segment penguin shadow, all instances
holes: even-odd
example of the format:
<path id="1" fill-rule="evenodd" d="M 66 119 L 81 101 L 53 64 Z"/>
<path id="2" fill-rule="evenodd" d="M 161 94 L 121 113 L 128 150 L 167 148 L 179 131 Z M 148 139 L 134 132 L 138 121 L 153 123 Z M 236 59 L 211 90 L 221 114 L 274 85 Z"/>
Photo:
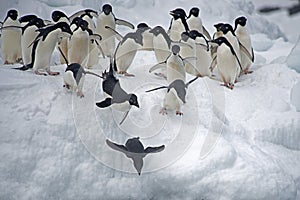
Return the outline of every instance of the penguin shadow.
<path id="1" fill-rule="evenodd" d="M 127 158 L 132 159 L 133 165 L 139 175 L 141 175 L 142 169 L 144 165 L 144 163 L 143 158 L 149 154 L 152 153 L 158 153 L 164 150 L 165 149 L 165 145 L 154 147 L 148 146 L 150 147 L 145 148 L 139 138 L 140 137 L 133 137 L 135 138 L 131 138 L 126 141 L 125 145 L 115 143 L 107 139 L 106 144 L 113 150 L 118 151 L 122 153 L 124 153 Z"/>

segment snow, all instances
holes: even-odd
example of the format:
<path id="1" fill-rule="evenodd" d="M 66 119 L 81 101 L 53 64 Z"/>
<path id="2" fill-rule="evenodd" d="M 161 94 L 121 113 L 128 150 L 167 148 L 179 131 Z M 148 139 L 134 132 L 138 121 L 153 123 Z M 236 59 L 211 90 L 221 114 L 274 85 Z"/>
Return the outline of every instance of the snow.
<path id="1" fill-rule="evenodd" d="M 299 58 L 300 52 L 300 36 L 297 42 L 293 48 L 290 54 L 287 59 L 287 63 L 290 68 L 295 69 L 299 74 L 300 72 L 300 62 Z"/>
<path id="2" fill-rule="evenodd" d="M 55 77 L 34 75 L 31 71 L 18 71 L 11 69 L 19 65 L 0 66 L 0 136 L 0 199 L 300 199 L 300 81 L 300 74 L 290 68 L 292 63 L 299 68 L 295 44 L 299 34 L 292 23 L 299 19 L 299 15 L 289 18 L 283 11 L 265 17 L 258 15 L 255 11 L 257 4 L 245 0 L 223 1 L 219 0 L 213 1 L 203 0 L 198 2 L 178 0 L 168 2 L 153 0 L 142 1 L 130 0 L 113 0 L 108 2 L 112 3 L 116 16 L 134 23 L 147 22 L 150 26 L 161 25 L 168 28 L 170 17 L 167 12 L 176 7 L 183 7 L 187 10 L 195 5 L 200 7 L 204 25 L 212 33 L 214 24 L 221 21 L 232 23 L 236 16 L 246 15 L 255 53 L 255 62 L 251 68 L 253 74 L 241 76 L 233 91 L 220 86 L 220 81 L 202 77 L 188 87 L 187 102 L 183 107 L 184 116 L 180 117 L 171 112 L 166 117 L 159 114 L 165 91 L 161 90 L 150 93 L 143 92 L 149 89 L 166 84 L 164 80 L 158 78 L 147 72 L 156 62 L 152 52 L 138 52 L 129 71 L 137 76 L 133 78 L 118 77 L 125 90 L 136 93 L 141 107 L 132 109 L 124 123 L 119 125 L 123 113 L 109 109 L 98 109 L 94 104 L 104 98 L 101 87 L 101 80 L 87 75 L 83 91 L 85 96 L 82 100 L 62 87 L 62 75 Z M 34 13 L 48 19 L 53 9 L 58 9 L 70 14 L 84 7 L 90 7 L 98 10 L 105 1 L 70 0 L 66 1 L 18 1 L 3 2 L 0 15 L 4 18 L 7 8 L 16 7 L 21 14 Z M 123 155 L 108 148 L 105 143 L 106 138 L 121 144 L 129 138 L 140 136 L 145 147 L 165 144 L 166 148 L 163 152 L 146 156 L 141 176 L 138 176 L 130 160 Z M 51 69 L 63 73 L 66 66 L 54 64 L 59 61 L 58 51 L 54 51 Z M 93 71 L 99 73 L 107 67 L 107 60 L 100 60 L 100 66 L 93 67 Z M 128 28 L 120 28 L 120 32 L 127 32 Z M 194 78 L 187 75 L 187 80 Z M 282 29 L 287 25 L 290 29 Z"/>

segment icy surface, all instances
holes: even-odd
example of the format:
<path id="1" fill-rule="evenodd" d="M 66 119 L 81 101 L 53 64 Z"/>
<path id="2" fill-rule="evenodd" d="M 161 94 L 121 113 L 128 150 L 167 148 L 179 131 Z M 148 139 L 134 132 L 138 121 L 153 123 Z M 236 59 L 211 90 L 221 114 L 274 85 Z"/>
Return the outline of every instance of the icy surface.
<path id="1" fill-rule="evenodd" d="M 175 7 L 183 7 L 187 10 L 195 4 L 200 7 L 204 25 L 211 33 L 214 31 L 213 24 L 221 21 L 232 23 L 237 16 L 244 15 L 248 18 L 249 27 L 255 52 L 255 62 L 251 68 L 254 72 L 249 75 L 241 76 L 233 91 L 220 87 L 220 81 L 207 78 L 201 78 L 188 87 L 187 102 L 183 107 L 184 116 L 180 117 L 171 112 L 166 117 L 158 114 L 162 104 L 164 90 L 145 94 L 145 90 L 165 84 L 165 81 L 148 73 L 149 68 L 156 63 L 152 52 L 138 52 L 129 71 L 137 76 L 133 78 L 119 77 L 122 85 L 128 91 L 135 92 L 138 96 L 141 108 L 133 108 L 122 126 L 117 125 L 123 115 L 110 109 L 101 110 L 95 107 L 95 103 L 103 99 L 101 80 L 90 76 L 86 78 L 84 88 L 85 98 L 81 99 L 62 88 L 62 75 L 55 77 L 36 76 L 30 71 L 18 71 L 11 69 L 20 65 L 0 66 L 0 158 L 0 199 L 241 199 L 300 199 L 300 115 L 299 108 L 300 74 L 289 67 L 290 53 L 295 45 L 293 41 L 286 42 L 285 34 L 291 38 L 298 34 L 289 30 L 283 33 L 278 27 L 283 21 L 274 24 L 256 13 L 254 4 L 244 0 L 225 1 L 219 0 L 205 0 L 197 2 L 190 0 L 163 1 L 153 0 L 140 1 L 134 0 L 89 1 L 85 0 L 51 1 L 15 1 L 1 2 L 1 17 L 6 14 L 5 6 L 18 8 L 21 14 L 34 13 L 48 19 L 53 9 L 59 9 L 71 14 L 81 8 L 88 7 L 98 10 L 103 2 L 111 2 L 116 16 L 134 23 L 147 22 L 150 26 L 161 25 L 168 28 L 170 17 L 168 12 Z M 153 146 L 165 144 L 167 148 L 160 154 L 147 156 L 144 160 L 144 168 L 141 176 L 137 175 L 130 160 L 121 154 L 114 152 L 105 145 L 103 138 L 108 138 L 119 143 L 125 143 L 127 139 L 139 135 L 145 146 Z M 66 66 L 54 64 L 59 60 L 57 50 L 51 61 L 51 69 L 63 73 Z M 107 61 L 100 59 L 100 65 L 91 69 L 98 73 L 107 67 Z M 284 13 L 279 13 L 276 18 L 281 17 L 287 19 Z M 129 29 L 120 28 L 124 33 Z"/>
<path id="2" fill-rule="evenodd" d="M 290 68 L 295 69 L 299 74 L 300 72 L 300 57 L 299 59 L 300 51 L 300 37 L 299 37 L 297 42 L 295 46 L 292 50 L 290 54 L 287 59 L 287 63 Z"/>

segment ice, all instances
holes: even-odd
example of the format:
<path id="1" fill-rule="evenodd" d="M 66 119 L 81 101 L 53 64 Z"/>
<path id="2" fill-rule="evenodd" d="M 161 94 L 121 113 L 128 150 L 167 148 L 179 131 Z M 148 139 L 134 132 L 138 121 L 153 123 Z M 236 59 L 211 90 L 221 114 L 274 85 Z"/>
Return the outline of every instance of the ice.
<path id="1" fill-rule="evenodd" d="M 240 77 L 233 91 L 220 86 L 218 75 L 213 79 L 200 78 L 188 87 L 187 102 L 182 108 L 184 115 L 180 117 L 171 112 L 166 117 L 159 114 L 165 92 L 162 90 L 146 94 L 145 90 L 166 84 L 164 80 L 148 73 L 149 68 L 156 63 L 154 54 L 150 52 L 138 52 L 129 71 L 136 75 L 134 78 L 118 77 L 125 90 L 137 93 L 142 108 L 132 108 L 125 122 L 120 126 L 121 113 L 110 108 L 101 110 L 94 104 L 104 98 L 101 87 L 101 80 L 87 75 L 83 91 L 86 96 L 82 99 L 64 89 L 62 75 L 55 77 L 36 76 L 31 70 L 24 72 L 11 69 L 20 65 L 0 65 L 0 157 L 0 199 L 170 199 L 300 199 L 300 74 L 295 71 L 299 68 L 297 56 L 299 52 L 299 40 L 296 46 L 293 38 L 298 37 L 299 32 L 293 29 L 298 16 L 291 19 L 282 12 L 264 17 L 256 13 L 256 4 L 247 0 L 224 1 L 220 0 L 185 1 L 181 0 L 168 1 L 150 0 L 107 0 L 78 0 L 56 1 L 34 0 L 1 2 L 0 15 L 4 17 L 8 8 L 15 7 L 21 14 L 34 13 L 49 20 L 53 10 L 58 9 L 70 15 L 76 11 L 88 7 L 99 11 L 103 3 L 111 3 L 116 17 L 127 20 L 135 24 L 145 22 L 152 26 L 161 25 L 168 28 L 170 20 L 169 11 L 177 7 L 184 7 L 187 11 L 193 6 L 199 6 L 204 25 L 210 33 L 214 32 L 213 24 L 220 22 L 232 22 L 238 16 L 245 15 L 248 19 L 248 26 L 255 54 L 255 63 L 249 68 L 255 72 Z M 114 152 L 105 145 L 106 138 L 123 145 L 128 138 L 139 136 L 145 147 L 165 144 L 166 148 L 163 152 L 145 157 L 142 175 L 138 176 L 130 160 L 120 153 Z M 51 70 L 63 73 L 66 65 L 58 65 L 59 53 L 55 51 L 51 61 Z M 95 66 L 92 70 L 99 73 L 107 67 L 107 60 L 100 59 L 100 66 Z M 128 32 L 128 28 L 119 28 L 122 33 Z M 194 78 L 187 75 L 187 80 Z"/>

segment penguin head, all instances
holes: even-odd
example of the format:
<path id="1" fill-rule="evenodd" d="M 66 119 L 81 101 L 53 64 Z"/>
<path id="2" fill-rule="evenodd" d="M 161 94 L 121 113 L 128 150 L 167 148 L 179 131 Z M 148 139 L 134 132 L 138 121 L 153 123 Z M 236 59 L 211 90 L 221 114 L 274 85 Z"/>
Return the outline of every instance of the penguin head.
<path id="1" fill-rule="evenodd" d="M 187 17 L 185 11 L 181 8 L 177 8 L 177 9 L 170 11 L 170 15 L 172 15 L 175 20 L 180 19 L 178 18 L 182 19 L 185 19 Z"/>
<path id="2" fill-rule="evenodd" d="M 194 17 L 198 17 L 199 15 L 200 9 L 198 7 L 195 7 L 191 8 L 189 15 L 189 17 L 194 16 Z"/>
<path id="3" fill-rule="evenodd" d="M 219 46 L 223 44 L 223 43 L 227 43 L 225 44 L 229 43 L 227 39 L 224 37 L 220 37 L 211 41 L 212 42 L 218 44 Z"/>
<path id="4" fill-rule="evenodd" d="M 205 39 L 206 41 L 206 39 L 203 34 L 202 34 L 196 30 L 191 30 L 189 34 L 191 38 L 195 40 L 197 37 L 201 37 Z"/>
<path id="5" fill-rule="evenodd" d="M 164 27 L 159 26 L 155 26 L 157 27 L 154 27 L 152 30 L 148 31 L 156 36 L 159 36 L 157 35 L 162 34 L 166 31 L 162 28 Z"/>
<path id="6" fill-rule="evenodd" d="M 135 94 L 129 94 L 130 96 L 129 100 L 129 104 L 137 107 L 138 109 L 139 107 L 139 105 L 137 97 Z"/>
<path id="7" fill-rule="evenodd" d="M 75 26 L 80 27 L 80 23 L 81 23 L 83 19 L 80 17 L 76 17 L 72 20 L 71 25 L 75 24 L 73 25 L 77 25 Z"/>
<path id="8" fill-rule="evenodd" d="M 214 28 L 215 27 L 217 31 L 220 31 L 221 26 L 225 25 L 223 24 L 225 23 L 216 23 L 218 24 L 214 24 Z"/>
<path id="9" fill-rule="evenodd" d="M 228 32 L 231 32 L 235 37 L 235 34 L 233 28 L 230 24 L 224 24 L 220 27 L 220 31 L 222 31 L 225 36 Z"/>
<path id="10" fill-rule="evenodd" d="M 144 147 L 140 140 L 139 141 L 139 137 L 136 137 L 128 139 L 125 145 L 128 150 L 129 151 L 133 153 L 144 153 Z"/>
<path id="11" fill-rule="evenodd" d="M 82 19 L 79 24 L 79 26 L 82 30 L 83 31 L 84 31 L 88 29 L 88 22 L 87 21 Z"/>
<path id="12" fill-rule="evenodd" d="M 29 21 L 29 25 L 34 25 L 39 28 L 41 28 L 45 26 L 46 26 L 44 22 L 45 21 L 40 18 L 35 18 Z"/>
<path id="13" fill-rule="evenodd" d="M 32 20 L 37 18 L 37 16 L 35 15 L 26 15 L 19 18 L 19 20 L 20 23 L 26 23 L 31 21 Z"/>
<path id="14" fill-rule="evenodd" d="M 188 32 L 182 32 L 181 35 L 181 40 L 185 42 L 187 42 L 189 38 L 190 37 Z"/>
<path id="15" fill-rule="evenodd" d="M 7 14 L 7 18 L 11 18 L 12 20 L 16 20 L 18 16 L 18 11 L 14 9 L 12 9 L 8 11 Z"/>
<path id="16" fill-rule="evenodd" d="M 175 55 L 177 55 L 180 51 L 180 47 L 177 45 L 173 45 L 171 51 L 172 49 L 172 53 Z"/>
<path id="17" fill-rule="evenodd" d="M 142 33 L 147 30 L 152 29 L 145 23 L 139 23 L 137 26 L 137 30 L 140 30 L 141 34 Z"/>
<path id="18" fill-rule="evenodd" d="M 71 35 L 73 34 L 71 30 L 69 25 L 65 22 L 60 22 L 55 25 L 58 29 L 59 27 L 63 33 L 67 33 Z"/>
<path id="19" fill-rule="evenodd" d="M 52 19 L 54 22 L 58 22 L 62 17 L 64 17 L 69 20 L 69 19 L 66 15 L 66 14 L 61 11 L 55 10 L 57 11 L 53 11 L 52 14 Z"/>
<path id="20" fill-rule="evenodd" d="M 235 27 L 237 27 L 237 25 L 245 26 L 247 21 L 247 18 L 243 16 L 236 18 L 235 21 Z"/>
<path id="21" fill-rule="evenodd" d="M 104 15 L 109 15 L 112 11 L 112 6 L 110 4 L 106 4 L 102 6 L 102 11 L 106 14 Z"/>
<path id="22" fill-rule="evenodd" d="M 98 15 L 97 11 L 90 9 L 85 9 L 85 15 L 89 16 L 92 20 L 93 17 L 98 17 Z"/>

